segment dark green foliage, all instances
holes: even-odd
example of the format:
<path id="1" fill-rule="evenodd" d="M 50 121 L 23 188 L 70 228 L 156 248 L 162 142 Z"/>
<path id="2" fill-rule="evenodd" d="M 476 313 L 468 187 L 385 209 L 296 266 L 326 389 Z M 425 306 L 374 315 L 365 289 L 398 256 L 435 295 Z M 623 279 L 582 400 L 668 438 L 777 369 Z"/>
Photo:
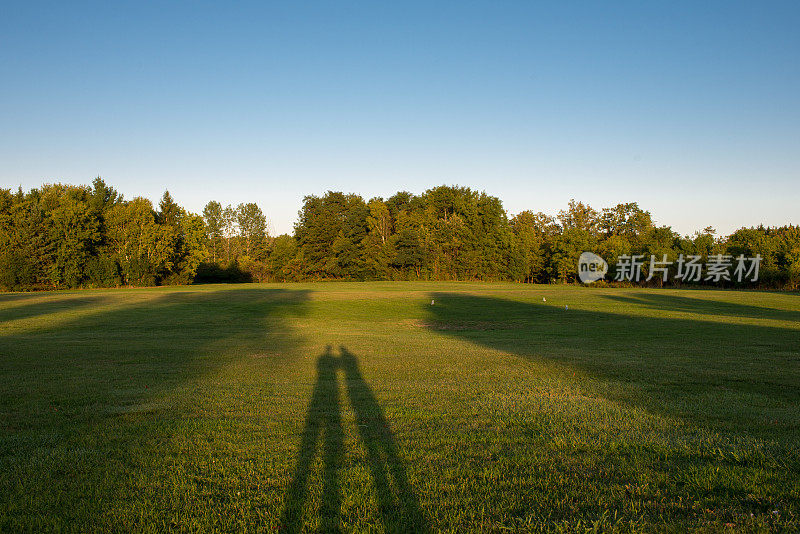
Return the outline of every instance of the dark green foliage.
<path id="1" fill-rule="evenodd" d="M 271 273 L 276 277 L 280 279 L 294 279 L 293 273 L 291 269 L 293 260 L 297 257 L 297 253 L 298 247 L 297 242 L 292 236 L 286 235 L 282 235 L 277 237 L 273 240 L 268 260 L 268 267 Z"/>
<path id="2" fill-rule="evenodd" d="M 127 202 L 114 190 L 97 177 L 91 187 L 58 184 L 46 185 L 26 193 L 0 190 L 0 287 L 11 290 L 52 289 L 87 287 L 113 287 L 125 284 L 144 286 L 168 283 L 191 283 L 198 264 L 205 258 L 206 228 L 201 217 L 186 213 L 166 192 L 156 213 L 148 199 L 136 198 Z"/>
<path id="3" fill-rule="evenodd" d="M 359 195 L 328 191 L 324 196 L 306 196 L 293 235 L 271 239 L 264 252 L 248 255 L 243 235 L 221 240 L 234 259 L 241 256 L 256 280 L 294 281 L 329 279 L 369 280 L 488 280 L 551 283 L 571 283 L 577 280 L 577 260 L 582 251 L 594 251 L 608 259 L 612 269 L 618 255 L 635 254 L 645 257 L 642 280 L 649 274 L 647 264 L 651 256 L 675 262 L 679 255 L 700 255 L 705 262 L 712 254 L 763 256 L 759 286 L 795 288 L 800 284 L 800 232 L 796 227 L 740 229 L 728 239 L 718 238 L 710 227 L 690 237 L 681 237 L 669 227 L 655 225 L 650 214 L 635 203 L 625 203 L 599 211 L 574 199 L 556 218 L 526 210 L 509 219 L 499 199 L 464 187 L 437 186 L 418 196 L 402 191 L 387 199 L 373 198 L 366 202 Z M 221 206 L 213 201 L 206 208 L 210 241 L 223 234 L 218 230 Z M 675 266 L 671 267 L 669 283 L 674 283 Z M 664 285 L 658 275 L 649 284 Z M 737 286 L 733 281 L 722 285 Z"/>
<path id="4" fill-rule="evenodd" d="M 252 282 L 253 278 L 251 274 L 241 269 L 242 268 L 235 262 L 225 267 L 215 263 L 201 263 L 198 267 L 197 272 L 194 278 L 194 283 L 233 283 Z"/>
<path id="5" fill-rule="evenodd" d="M 333 191 L 305 197 L 292 235 L 268 236 L 266 216 L 255 202 L 224 206 L 215 200 L 206 204 L 202 216 L 187 212 L 165 191 L 157 209 L 144 197 L 126 201 L 99 177 L 89 186 L 47 185 L 29 192 L 0 190 L 0 287 L 11 290 L 187 284 L 192 282 L 295 281 L 331 279 L 360 280 L 469 280 L 562 283 L 577 282 L 577 259 L 583 251 L 597 252 L 611 264 L 607 280 L 613 280 L 616 260 L 621 255 L 643 256 L 642 279 L 648 278 L 650 257 L 671 262 L 667 284 L 686 285 L 698 282 L 680 282 L 675 278 L 679 256 L 699 255 L 703 263 L 716 254 L 762 258 L 757 287 L 800 288 L 800 228 L 792 225 L 778 228 L 743 228 L 722 239 L 710 226 L 692 236 L 681 237 L 668 226 L 656 226 L 650 214 L 633 202 L 599 210 L 573 199 L 556 217 L 525 211 L 509 218 L 499 198 L 461 186 L 437 186 L 418 196 L 402 190 L 386 200 Z M 734 287 L 754 284 L 722 280 L 715 285 Z M 656 272 L 649 285 L 663 286 L 662 276 Z"/>
<path id="6" fill-rule="evenodd" d="M 159 204 L 158 221 L 159 223 L 169 225 L 174 227 L 178 226 L 182 209 L 175 203 L 170 194 L 169 191 L 165 191 Z"/>
<path id="7" fill-rule="evenodd" d="M 210 258 L 212 262 L 216 262 L 220 260 L 224 254 L 223 249 L 223 243 L 225 224 L 225 216 L 224 209 L 220 203 L 216 201 L 211 201 L 205 207 L 203 211 L 203 217 L 206 227 L 206 234 L 209 244 Z"/>
<path id="8" fill-rule="evenodd" d="M 92 256 L 88 261 L 86 267 L 86 273 L 90 287 L 116 287 L 121 285 L 122 279 L 119 265 L 115 259 L 108 255 L 104 255 Z"/>
<path id="9" fill-rule="evenodd" d="M 0 285 L 8 290 L 17 291 L 36 287 L 37 281 L 35 266 L 32 261 L 19 250 L 7 249 L 0 253 Z"/>
<path id="10" fill-rule="evenodd" d="M 254 203 L 247 203 L 238 205 L 236 212 L 236 217 L 240 234 L 244 247 L 244 254 L 249 257 L 260 254 L 263 255 L 263 251 L 267 235 L 266 226 L 266 219 L 261 209 Z"/>
<path id="11" fill-rule="evenodd" d="M 359 195 L 328 191 L 323 197 L 307 196 L 295 227 L 295 235 L 302 253 L 303 263 L 301 267 L 303 274 L 309 279 L 332 278 L 361 278 L 365 270 L 363 251 L 363 241 L 368 231 L 367 218 L 370 209 Z"/>

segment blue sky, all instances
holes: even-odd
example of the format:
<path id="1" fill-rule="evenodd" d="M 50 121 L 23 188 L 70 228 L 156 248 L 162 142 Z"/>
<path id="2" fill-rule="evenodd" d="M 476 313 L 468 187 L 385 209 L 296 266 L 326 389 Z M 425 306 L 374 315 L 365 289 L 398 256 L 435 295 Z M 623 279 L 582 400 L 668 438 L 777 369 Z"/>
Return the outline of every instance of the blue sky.
<path id="1" fill-rule="evenodd" d="M 198 212 L 209 199 L 225 203 L 258 202 L 278 233 L 290 231 L 304 195 L 334 190 L 386 197 L 400 189 L 418 193 L 438 184 L 462 184 L 499 196 L 511 214 L 527 209 L 555 214 L 573 197 L 599 208 L 634 200 L 661 222 L 686 235 L 711 224 L 724 234 L 742 225 L 800 223 L 800 2 L 341 2 L 223 3 L 7 2 L 0 8 L 0 186 L 27 189 L 48 182 L 88 183 L 98 174 L 128 197 L 140 195 L 157 200 L 166 188 L 185 207 Z"/>

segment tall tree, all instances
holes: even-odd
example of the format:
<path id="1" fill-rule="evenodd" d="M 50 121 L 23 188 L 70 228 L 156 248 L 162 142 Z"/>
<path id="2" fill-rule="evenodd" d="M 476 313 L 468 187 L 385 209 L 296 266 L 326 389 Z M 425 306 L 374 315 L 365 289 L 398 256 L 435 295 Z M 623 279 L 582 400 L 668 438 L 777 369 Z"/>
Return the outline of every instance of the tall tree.
<path id="1" fill-rule="evenodd" d="M 534 213 L 530 211 L 522 211 L 510 220 L 510 226 L 516 237 L 519 250 L 522 257 L 522 277 L 524 281 L 535 282 L 544 282 L 545 268 L 547 260 L 545 247 L 559 231 L 560 229 L 553 218 L 542 213 Z"/>
<path id="2" fill-rule="evenodd" d="M 230 264 L 232 260 L 236 258 L 236 250 L 234 240 L 238 231 L 238 219 L 236 211 L 231 205 L 227 205 L 223 210 L 222 223 L 223 240 L 225 249 L 227 263 Z"/>
<path id="3" fill-rule="evenodd" d="M 559 211 L 558 219 L 561 225 L 564 230 L 578 229 L 592 234 L 596 233 L 600 227 L 600 221 L 598 212 L 588 205 L 571 199 L 569 202 L 568 209 Z"/>
<path id="4" fill-rule="evenodd" d="M 45 219 L 43 223 L 47 229 L 47 238 L 53 245 L 53 255 L 48 270 L 48 278 L 54 287 L 64 287 L 73 288 L 81 286 L 87 277 L 87 265 L 97 245 L 101 241 L 100 224 L 96 214 L 92 212 L 89 189 L 71 186 L 53 185 L 43 187 L 41 201 L 44 208 Z"/>
<path id="5" fill-rule="evenodd" d="M 216 263 L 220 259 L 222 252 L 222 243 L 224 235 L 225 219 L 224 209 L 220 203 L 216 201 L 210 201 L 204 206 L 203 215 L 206 227 L 206 234 L 210 247 L 211 260 Z"/>
<path id="6" fill-rule="evenodd" d="M 244 244 L 245 253 L 248 257 L 252 257 L 253 252 L 256 247 L 263 247 L 267 236 L 267 231 L 266 218 L 260 208 L 254 203 L 239 204 L 236 210 L 236 215 L 240 236 Z"/>
<path id="7" fill-rule="evenodd" d="M 364 238 L 365 248 L 364 252 L 366 265 L 370 277 L 383 280 L 391 278 L 390 264 L 395 252 L 394 245 L 395 241 L 392 237 L 392 219 L 389 207 L 381 198 L 373 198 L 368 202 L 369 214 L 366 219 L 368 228 L 367 236 Z"/>
<path id="8" fill-rule="evenodd" d="M 175 228 L 171 226 L 158 224 L 155 212 L 150 201 L 138 196 L 131 201 L 118 204 L 110 210 L 108 219 L 109 231 L 108 237 L 110 245 L 114 251 L 121 267 L 124 282 L 133 285 L 155 285 L 161 276 L 172 267 L 176 242 L 178 237 Z"/>
<path id="9" fill-rule="evenodd" d="M 169 225 L 173 227 L 179 226 L 179 219 L 181 215 L 181 208 L 174 200 L 168 191 L 165 191 L 160 201 L 159 206 L 158 219 L 159 223 Z"/>
<path id="10" fill-rule="evenodd" d="M 417 195 L 401 191 L 385 201 L 376 197 L 367 202 L 359 195 L 328 191 L 323 197 L 306 196 L 293 235 L 268 238 L 265 215 L 255 203 L 240 204 L 236 209 L 213 201 L 204 206 L 203 217 L 185 211 L 166 191 L 155 211 L 149 200 L 137 198 L 127 202 L 98 176 L 89 187 L 49 184 L 29 191 L 0 189 L 0 287 L 7 289 L 33 289 L 191 283 L 202 261 L 226 262 L 225 266 L 204 265 L 203 276 L 220 280 L 395 279 L 450 279 L 513 280 L 542 282 L 575 281 L 578 255 L 584 251 L 597 251 L 612 264 L 620 255 L 643 255 L 643 275 L 650 273 L 649 259 L 675 261 L 681 254 L 701 256 L 701 263 L 716 254 L 761 258 L 758 284 L 768 287 L 800 287 L 800 230 L 797 226 L 741 228 L 725 239 L 709 227 L 690 237 L 680 237 L 668 226 L 655 226 L 649 213 L 634 203 L 624 203 L 598 212 L 583 203 L 573 201 L 554 218 L 543 214 L 524 211 L 509 219 L 498 198 L 463 187 L 438 186 Z M 676 264 L 672 268 L 671 283 L 684 283 L 674 280 Z"/>

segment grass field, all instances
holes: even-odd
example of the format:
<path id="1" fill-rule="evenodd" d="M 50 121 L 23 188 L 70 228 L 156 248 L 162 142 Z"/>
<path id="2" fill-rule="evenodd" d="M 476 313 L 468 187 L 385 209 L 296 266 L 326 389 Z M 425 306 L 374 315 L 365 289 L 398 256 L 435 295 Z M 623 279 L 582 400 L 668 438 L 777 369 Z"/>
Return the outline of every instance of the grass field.
<path id="1" fill-rule="evenodd" d="M 341 531 L 662 530 L 800 530 L 800 298 L 797 294 L 680 290 L 612 289 L 501 284 L 431 283 L 326 283 L 322 284 L 203 286 L 0 295 L 0 527 L 4 530 L 214 530 Z"/>

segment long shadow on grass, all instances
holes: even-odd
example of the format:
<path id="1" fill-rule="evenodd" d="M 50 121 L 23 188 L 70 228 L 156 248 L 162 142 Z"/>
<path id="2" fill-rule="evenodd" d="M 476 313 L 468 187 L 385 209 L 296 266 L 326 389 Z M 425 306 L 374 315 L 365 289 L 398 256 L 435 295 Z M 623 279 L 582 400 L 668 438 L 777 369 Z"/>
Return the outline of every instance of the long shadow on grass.
<path id="1" fill-rule="evenodd" d="M 342 346 L 340 358 L 333 356 L 330 345 L 317 361 L 318 375 L 308 409 L 294 476 L 287 491 L 281 525 L 289 532 L 299 532 L 303 526 L 303 513 L 313 461 L 320 446 L 322 457 L 322 493 L 319 510 L 319 529 L 326 532 L 338 531 L 341 496 L 338 473 L 344 452 L 344 435 L 340 410 L 342 406 L 339 397 L 338 371 L 343 370 L 347 393 L 354 412 L 360 438 L 366 450 L 366 458 L 378 500 L 380 518 L 387 532 L 427 532 L 428 528 L 417 498 L 410 484 L 391 428 L 373 392 L 362 376 L 356 356 Z"/>
<path id="2" fill-rule="evenodd" d="M 108 298 L 104 296 L 77 296 L 54 297 L 37 294 L 37 299 L 19 299 L 20 304 L 16 304 L 17 300 L 9 299 L 0 299 L 0 337 L 2 333 L 2 328 L 6 322 L 27 319 L 60 311 L 68 311 L 100 304 Z"/>
<path id="3" fill-rule="evenodd" d="M 141 466 L 141 458 L 161 459 L 163 454 L 175 454 L 169 435 L 196 407 L 196 398 L 213 395 L 206 377 L 248 355 L 260 355 L 259 366 L 278 366 L 299 340 L 286 321 L 303 313 L 309 292 L 300 290 L 246 288 L 211 290 L 153 290 L 105 293 L 103 305 L 94 310 L 92 298 L 80 299 L 74 317 L 64 313 L 64 301 L 51 301 L 52 311 L 59 313 L 57 321 L 48 321 L 45 302 L 35 305 L 42 318 L 34 318 L 26 331 L 0 337 L 0 519 L 0 530 L 73 529 L 90 523 L 104 531 L 103 517 L 124 515 L 119 510 L 134 505 L 142 490 L 161 487 L 158 482 L 147 478 L 158 475 L 152 467 Z M 175 510 L 152 509 L 149 521 L 166 521 Z M 174 502 L 172 495 L 162 495 L 157 502 Z"/>
<path id="4" fill-rule="evenodd" d="M 633 297 L 613 296 L 616 301 L 666 310 L 675 309 L 697 313 L 697 320 L 639 316 L 605 311 L 557 307 L 548 303 L 527 302 L 452 293 L 435 293 L 435 306 L 428 307 L 427 327 L 449 336 L 536 360 L 556 363 L 567 369 L 577 369 L 597 378 L 612 388 L 603 391 L 614 400 L 650 411 L 695 421 L 700 417 L 706 424 L 720 425 L 737 432 L 798 433 L 797 420 L 791 413 L 800 402 L 800 330 L 753 324 L 732 324 L 702 319 L 703 315 L 718 313 L 731 316 L 791 319 L 796 312 L 771 311 L 732 303 L 697 303 L 690 298 L 643 294 Z M 769 413 L 785 414 L 777 422 Z"/>
<path id="5" fill-rule="evenodd" d="M 603 296 L 623 304 L 630 304 L 660 311 L 691 313 L 705 315 L 715 315 L 740 318 L 744 318 L 778 320 L 800 322 L 800 311 L 770 308 L 748 304 L 734 303 L 711 298 L 701 298 L 675 295 L 674 293 L 648 292 L 643 292 L 632 295 L 616 295 L 608 294 Z M 713 291 L 708 291 L 709 295 L 713 296 Z M 748 295 L 746 292 L 741 295 Z"/>

